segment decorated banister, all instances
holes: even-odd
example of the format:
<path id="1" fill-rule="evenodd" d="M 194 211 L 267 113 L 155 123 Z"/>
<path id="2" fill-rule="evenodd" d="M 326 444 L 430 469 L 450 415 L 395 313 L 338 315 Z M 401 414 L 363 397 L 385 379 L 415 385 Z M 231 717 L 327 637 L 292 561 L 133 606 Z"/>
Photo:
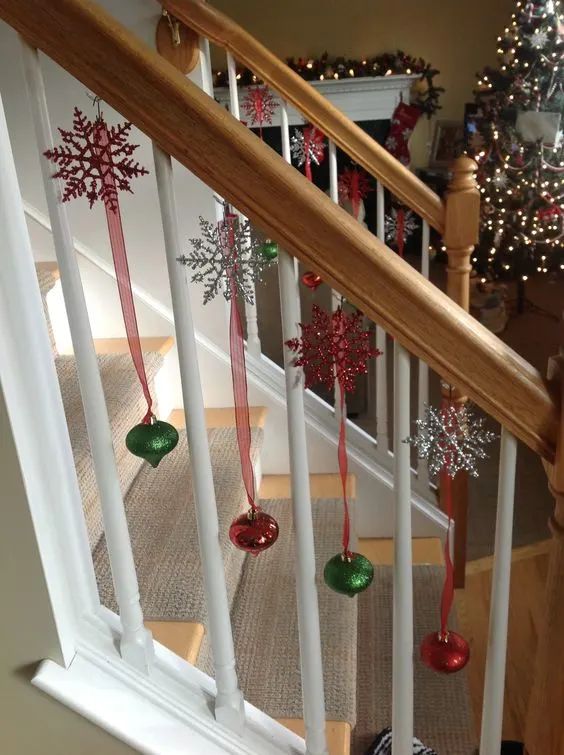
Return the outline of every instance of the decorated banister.
<path id="1" fill-rule="evenodd" d="M 555 464 L 545 464 L 548 477 L 549 488 L 555 499 L 555 508 L 549 522 L 552 539 L 545 590 L 544 616 L 538 636 L 533 686 L 529 702 L 525 735 L 525 750 L 528 755 L 560 755 L 564 750 L 563 706 L 564 700 L 564 407 L 561 401 L 560 421 Z M 561 324 L 560 353 L 549 361 L 548 378 L 559 392 L 560 397 L 564 397 L 564 318 Z"/>
<path id="2" fill-rule="evenodd" d="M 469 300 L 471 264 L 471 256 L 479 235 L 480 194 L 476 181 L 477 164 L 470 157 L 462 156 L 455 160 L 451 168 L 452 174 L 445 200 L 445 228 L 443 239 L 448 257 L 447 276 L 447 295 L 466 311 L 469 311 Z M 461 471 L 453 481 L 454 519 L 456 525 L 454 545 L 455 583 L 457 587 L 463 587 L 465 578 L 468 505 L 468 475 Z M 461 391 L 444 385 L 443 396 L 462 404 L 466 399 Z"/>
<path id="3" fill-rule="evenodd" d="M 431 226 L 440 232 L 444 230 L 444 207 L 439 197 L 417 177 L 317 91 L 236 22 L 207 3 L 196 0 L 163 0 L 163 6 L 182 22 L 214 43 L 226 49 L 239 62 L 252 69 L 255 74 L 301 112 L 306 119 L 317 127 L 359 165 L 393 191 L 396 196 L 429 222 Z"/>
<path id="4" fill-rule="evenodd" d="M 446 297 L 343 210 L 334 203 L 189 80 L 90 0 L 53 0 L 47 5 L 39 0 L 0 0 L 0 17 L 135 124 L 165 150 L 233 204 L 272 239 L 300 259 L 408 349 L 466 395 L 544 458 L 553 461 L 558 426 L 556 403 L 539 372 Z"/>

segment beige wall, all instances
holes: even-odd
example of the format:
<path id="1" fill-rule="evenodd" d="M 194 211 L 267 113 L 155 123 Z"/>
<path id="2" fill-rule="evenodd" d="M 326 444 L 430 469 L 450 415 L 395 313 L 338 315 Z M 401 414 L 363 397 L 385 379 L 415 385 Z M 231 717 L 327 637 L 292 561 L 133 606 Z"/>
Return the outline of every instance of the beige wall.
<path id="1" fill-rule="evenodd" d="M 326 50 L 331 54 L 352 56 L 357 58 L 399 48 L 415 56 L 422 56 L 442 72 L 438 82 L 448 90 L 443 97 L 440 118 L 462 120 L 464 103 L 471 100 L 475 74 L 486 64 L 495 62 L 496 38 L 508 20 L 515 5 L 513 0 L 367 0 L 252 0 L 211 0 L 214 5 L 233 17 L 281 57 L 318 56 Z M 426 121 L 419 124 L 413 143 L 414 164 L 426 164 L 426 143 L 431 137 Z"/>
<path id="2" fill-rule="evenodd" d="M 60 663 L 60 649 L 25 495 L 2 392 L 0 387 L 0 464 L 2 523 L 0 530 L 0 594 L 2 598 L 0 633 L 0 754 L 6 755 L 128 755 L 135 751 L 32 686 L 30 681 L 39 662 L 48 657 Z"/>

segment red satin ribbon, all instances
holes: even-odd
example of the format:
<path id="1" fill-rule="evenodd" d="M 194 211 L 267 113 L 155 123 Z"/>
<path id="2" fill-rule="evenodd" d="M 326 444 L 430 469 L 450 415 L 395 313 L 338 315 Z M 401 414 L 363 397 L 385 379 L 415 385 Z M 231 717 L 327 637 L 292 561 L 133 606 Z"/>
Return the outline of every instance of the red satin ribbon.
<path id="1" fill-rule="evenodd" d="M 242 475 L 248 502 L 252 510 L 258 510 L 255 501 L 255 480 L 254 471 L 251 459 L 251 434 L 244 339 L 243 327 L 237 303 L 237 290 L 233 270 L 229 275 L 229 283 L 231 295 L 230 308 L 230 326 L 229 330 L 230 338 L 231 367 L 235 412 L 236 429 Z M 235 215 L 227 215 L 224 222 L 228 227 L 227 242 L 231 248 L 227 252 L 234 255 L 234 268 L 236 265 L 236 250 L 234 244 L 233 224 L 238 221 Z"/>
<path id="2" fill-rule="evenodd" d="M 96 131 L 96 141 L 101 147 L 100 161 L 104 184 L 110 191 L 104 200 L 107 223 L 119 295 L 130 353 L 147 403 L 147 412 L 142 420 L 143 424 L 148 424 L 153 416 L 152 408 L 153 402 L 149 388 L 143 358 L 132 290 L 122 223 L 118 199 L 118 192 L 112 169 L 108 169 L 104 172 L 104 157 L 111 162 L 111 155 L 110 150 L 106 149 L 109 142 L 107 127 L 103 120 L 98 120 Z"/>
<path id="3" fill-rule="evenodd" d="M 346 415 L 345 392 L 343 386 L 340 384 L 340 426 L 338 446 L 338 458 L 343 494 L 343 500 L 344 514 L 342 544 L 344 554 L 350 555 L 349 545 L 350 543 L 350 518 L 347 491 L 348 461 L 346 442 Z"/>
<path id="4" fill-rule="evenodd" d="M 397 241 L 398 253 L 401 258 L 405 257 L 404 256 L 404 242 L 405 220 L 405 214 L 403 208 L 399 208 L 397 211 Z"/>
<path id="5" fill-rule="evenodd" d="M 450 541 L 451 529 L 453 522 L 453 510 L 452 489 L 453 479 L 444 468 L 441 472 L 441 488 L 444 493 L 444 505 L 448 520 L 448 526 L 444 550 L 445 565 L 446 569 L 445 574 L 445 579 L 441 599 L 441 634 L 448 633 L 448 620 L 452 607 L 454 599 L 454 567 L 451 556 L 450 547 Z M 444 399 L 442 403 L 442 410 L 446 411 L 451 404 L 448 400 Z"/>

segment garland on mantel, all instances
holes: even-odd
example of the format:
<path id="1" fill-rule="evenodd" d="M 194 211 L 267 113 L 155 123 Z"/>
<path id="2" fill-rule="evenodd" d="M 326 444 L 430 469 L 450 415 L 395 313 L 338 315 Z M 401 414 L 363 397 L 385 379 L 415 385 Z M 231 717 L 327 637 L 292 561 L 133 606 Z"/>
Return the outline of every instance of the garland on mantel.
<path id="1" fill-rule="evenodd" d="M 445 88 L 434 86 L 434 79 L 440 72 L 422 58 L 415 58 L 398 49 L 396 52 L 386 53 L 360 60 L 350 59 L 343 56 L 332 57 L 326 52 L 319 58 L 288 58 L 286 62 L 290 68 L 307 81 L 388 76 L 393 75 L 406 75 L 419 74 L 421 78 L 413 84 L 411 102 L 422 110 L 429 118 L 440 109 L 439 99 Z M 263 82 L 249 68 L 237 68 L 237 79 L 242 87 Z M 219 86 L 227 85 L 227 72 L 218 70 L 214 76 L 214 85 Z"/>

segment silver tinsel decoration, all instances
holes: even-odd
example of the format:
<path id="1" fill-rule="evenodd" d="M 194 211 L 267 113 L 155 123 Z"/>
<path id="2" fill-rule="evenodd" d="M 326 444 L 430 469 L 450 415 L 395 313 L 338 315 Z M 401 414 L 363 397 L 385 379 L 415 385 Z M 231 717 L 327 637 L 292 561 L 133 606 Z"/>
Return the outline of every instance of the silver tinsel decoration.
<path id="1" fill-rule="evenodd" d="M 202 237 L 190 239 L 193 251 L 178 258 L 178 261 L 195 271 L 191 281 L 204 284 L 204 305 L 212 300 L 221 291 L 227 301 L 231 300 L 233 295 L 241 295 L 248 304 L 254 304 L 254 288 L 253 283 L 261 278 L 263 272 L 272 262 L 259 253 L 262 245 L 253 232 L 249 221 L 236 218 L 231 224 L 212 223 L 199 216 Z"/>
<path id="2" fill-rule="evenodd" d="M 403 441 L 417 448 L 419 458 L 428 460 L 429 475 L 434 476 L 444 470 L 453 478 L 459 471 L 465 471 L 474 477 L 478 477 L 477 462 L 489 457 L 484 448 L 498 436 L 483 427 L 485 419 L 476 417 L 472 409 L 466 405 L 458 407 L 451 405 L 442 409 L 426 406 L 424 418 L 416 420 L 417 434 Z"/>

